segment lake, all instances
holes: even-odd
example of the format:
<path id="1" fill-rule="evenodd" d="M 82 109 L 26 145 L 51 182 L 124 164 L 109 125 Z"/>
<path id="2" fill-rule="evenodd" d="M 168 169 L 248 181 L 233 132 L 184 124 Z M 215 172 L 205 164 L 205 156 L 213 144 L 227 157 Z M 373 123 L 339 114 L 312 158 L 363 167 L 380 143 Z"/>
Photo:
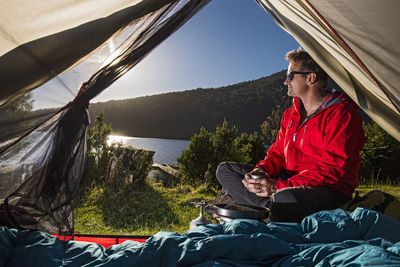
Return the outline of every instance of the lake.
<path id="1" fill-rule="evenodd" d="M 175 164 L 177 163 L 176 159 L 181 155 L 182 150 L 187 149 L 190 141 L 186 140 L 163 139 L 155 138 L 146 138 L 134 137 L 120 136 L 110 135 L 108 139 L 108 143 L 119 142 L 126 146 L 131 146 L 135 148 L 147 150 L 155 152 L 153 159 L 154 163 L 167 164 Z"/>

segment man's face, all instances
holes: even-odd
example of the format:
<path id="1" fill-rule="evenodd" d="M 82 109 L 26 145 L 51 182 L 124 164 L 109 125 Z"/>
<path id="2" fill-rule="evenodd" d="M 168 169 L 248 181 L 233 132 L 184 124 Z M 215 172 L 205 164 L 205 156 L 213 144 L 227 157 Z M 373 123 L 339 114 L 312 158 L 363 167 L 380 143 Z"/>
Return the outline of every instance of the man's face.
<path id="1" fill-rule="evenodd" d="M 306 80 L 307 76 L 305 75 L 299 74 L 295 74 L 292 80 L 288 80 L 290 79 L 288 78 L 284 81 L 284 85 L 288 86 L 288 90 L 287 94 L 292 97 L 296 96 L 300 97 L 305 90 L 306 88 Z M 300 62 L 294 62 L 289 64 L 288 68 L 288 72 L 298 71 L 302 71 Z"/>

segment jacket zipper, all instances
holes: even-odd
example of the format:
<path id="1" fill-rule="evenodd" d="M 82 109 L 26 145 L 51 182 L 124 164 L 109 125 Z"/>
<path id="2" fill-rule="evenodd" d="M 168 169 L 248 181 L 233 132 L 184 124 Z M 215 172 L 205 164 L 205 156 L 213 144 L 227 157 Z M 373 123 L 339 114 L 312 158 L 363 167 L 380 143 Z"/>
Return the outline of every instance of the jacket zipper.
<path id="1" fill-rule="evenodd" d="M 293 136 L 293 141 L 296 141 L 296 137 L 297 133 L 296 131 Z M 303 135 L 305 135 L 307 127 L 307 125 L 305 125 L 304 128 Z"/>
<path id="2" fill-rule="evenodd" d="M 302 148 L 304 138 L 306 133 L 307 125 L 305 125 L 302 138 L 301 139 L 300 144 L 300 148 Z"/>

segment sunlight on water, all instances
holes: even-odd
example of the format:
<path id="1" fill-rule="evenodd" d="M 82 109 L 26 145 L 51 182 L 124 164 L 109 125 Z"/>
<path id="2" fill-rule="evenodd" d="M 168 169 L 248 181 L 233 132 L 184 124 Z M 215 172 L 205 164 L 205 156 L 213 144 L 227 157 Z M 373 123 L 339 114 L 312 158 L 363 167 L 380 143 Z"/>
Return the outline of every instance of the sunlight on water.
<path id="1" fill-rule="evenodd" d="M 142 149 L 155 152 L 153 159 L 155 163 L 166 164 L 175 164 L 177 163 L 176 159 L 181 155 L 182 150 L 187 149 L 190 141 L 186 140 L 165 139 L 153 138 L 149 138 L 131 137 L 123 136 L 109 135 L 108 137 L 107 144 L 110 145 L 113 143 L 120 143 L 124 146 L 131 146 L 138 149 Z"/>
<path id="2" fill-rule="evenodd" d="M 132 138 L 131 137 L 121 136 L 113 135 L 109 135 L 107 139 L 107 145 L 111 145 L 113 143 L 121 143 L 122 145 L 126 145 L 128 139 Z"/>

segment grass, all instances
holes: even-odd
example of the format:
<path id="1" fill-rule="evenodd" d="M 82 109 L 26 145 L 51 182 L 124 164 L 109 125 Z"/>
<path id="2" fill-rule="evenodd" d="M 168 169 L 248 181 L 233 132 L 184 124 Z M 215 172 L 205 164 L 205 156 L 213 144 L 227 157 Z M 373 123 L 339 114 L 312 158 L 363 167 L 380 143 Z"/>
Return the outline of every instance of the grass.
<path id="1" fill-rule="evenodd" d="M 191 221 L 199 216 L 199 209 L 189 202 L 196 201 L 213 199 L 217 193 L 216 191 L 202 186 L 196 189 L 189 186 L 179 186 L 172 188 L 167 188 L 158 184 L 144 185 L 129 184 L 118 188 L 113 188 L 102 185 L 95 186 L 88 188 L 81 192 L 81 197 L 75 208 L 75 230 L 81 233 L 103 234 L 152 235 L 160 231 L 168 231 L 180 233 L 184 233 L 189 229 L 189 225 Z M 400 186 L 384 185 L 361 185 L 357 190 L 362 195 L 374 189 L 378 189 L 393 195 L 400 199 Z M 211 215 L 206 214 L 206 217 L 212 221 Z"/>
<path id="2" fill-rule="evenodd" d="M 217 192 L 203 186 L 196 189 L 188 186 L 178 186 L 174 188 L 167 188 L 157 184 L 147 185 L 140 185 L 130 184 L 119 188 L 112 188 L 100 185 L 86 188 L 85 192 L 81 192 L 81 198 L 75 208 L 75 230 L 81 233 L 102 234 L 121 234 L 144 235 L 152 235 L 160 231 L 169 231 L 183 233 L 189 229 L 190 222 L 199 216 L 199 209 L 189 202 L 196 201 L 209 200 L 214 198 Z M 206 213 L 206 217 L 211 220 L 210 216 Z"/>
<path id="3" fill-rule="evenodd" d="M 395 196 L 396 198 L 400 200 L 400 186 L 386 185 L 381 184 L 376 184 L 374 185 L 361 185 L 355 190 L 360 192 L 360 195 L 364 195 L 366 193 L 373 190 L 377 189 Z"/>

